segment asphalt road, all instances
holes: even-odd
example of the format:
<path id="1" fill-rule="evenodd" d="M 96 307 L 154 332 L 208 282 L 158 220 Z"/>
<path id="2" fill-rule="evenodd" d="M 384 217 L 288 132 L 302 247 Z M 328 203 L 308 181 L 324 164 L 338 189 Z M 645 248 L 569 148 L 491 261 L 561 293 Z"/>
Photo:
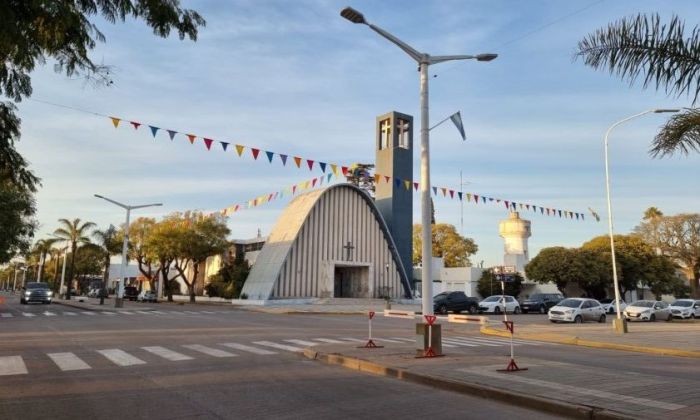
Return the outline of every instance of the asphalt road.
<path id="1" fill-rule="evenodd" d="M 59 305 L 19 305 L 17 297 L 9 297 L 0 307 L 0 419 L 88 419 L 293 418 L 494 418 L 545 419 L 553 417 L 506 404 L 329 366 L 303 358 L 294 351 L 315 343 L 342 342 L 355 345 L 365 338 L 365 321 L 359 316 L 317 316 L 273 315 L 217 306 L 149 304 L 155 311 L 126 310 L 116 313 L 90 312 Z M 411 323 L 388 320 L 387 325 L 379 328 L 381 334 L 412 341 Z"/>

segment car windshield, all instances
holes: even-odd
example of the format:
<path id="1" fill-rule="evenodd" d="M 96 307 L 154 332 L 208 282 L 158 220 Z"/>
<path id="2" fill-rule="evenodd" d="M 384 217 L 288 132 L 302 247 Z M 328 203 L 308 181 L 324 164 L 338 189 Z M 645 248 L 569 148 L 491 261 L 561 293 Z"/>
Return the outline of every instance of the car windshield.
<path id="1" fill-rule="evenodd" d="M 482 302 L 498 302 L 501 298 L 501 296 L 492 296 L 487 298 Z"/>
<path id="2" fill-rule="evenodd" d="M 46 283 L 32 282 L 28 282 L 26 286 L 27 289 L 48 289 L 48 285 Z"/>
<path id="3" fill-rule="evenodd" d="M 560 302 L 559 302 L 557 306 L 561 306 L 573 308 L 577 308 L 581 305 L 582 301 L 577 299 L 565 299 Z"/>
<path id="4" fill-rule="evenodd" d="M 439 294 L 434 296 L 434 300 L 441 299 L 445 299 L 447 297 L 448 293 L 447 292 L 443 292 Z"/>
<path id="5" fill-rule="evenodd" d="M 683 307 L 689 307 L 693 305 L 693 301 L 683 300 L 677 300 L 672 303 L 672 306 Z"/>
<path id="6" fill-rule="evenodd" d="M 602 304 L 612 303 L 613 301 L 612 299 L 608 298 L 604 299 L 601 299 L 599 302 Z"/>
<path id="7" fill-rule="evenodd" d="M 530 297 L 528 300 L 536 301 L 543 300 L 544 295 L 540 294 L 535 294 L 531 296 Z"/>
<path id="8" fill-rule="evenodd" d="M 654 303 L 655 302 L 649 301 L 636 301 L 630 306 L 641 307 L 645 307 L 649 308 L 653 307 Z"/>

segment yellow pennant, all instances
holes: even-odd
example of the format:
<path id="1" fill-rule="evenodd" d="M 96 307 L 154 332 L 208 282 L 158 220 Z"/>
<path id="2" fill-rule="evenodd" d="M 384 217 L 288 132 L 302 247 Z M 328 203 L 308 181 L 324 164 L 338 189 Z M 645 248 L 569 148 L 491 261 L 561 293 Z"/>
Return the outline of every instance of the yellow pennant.
<path id="1" fill-rule="evenodd" d="M 115 128 L 118 128 L 119 122 L 120 124 L 121 119 L 114 117 L 110 117 L 111 120 Z"/>
<path id="2" fill-rule="evenodd" d="M 244 146 L 236 144 L 235 146 L 237 153 L 239 157 L 241 156 L 245 148 Z"/>
<path id="3" fill-rule="evenodd" d="M 407 180 L 406 181 L 405 179 L 404 184 L 406 190 L 410 190 L 411 186 L 411 181 Z"/>

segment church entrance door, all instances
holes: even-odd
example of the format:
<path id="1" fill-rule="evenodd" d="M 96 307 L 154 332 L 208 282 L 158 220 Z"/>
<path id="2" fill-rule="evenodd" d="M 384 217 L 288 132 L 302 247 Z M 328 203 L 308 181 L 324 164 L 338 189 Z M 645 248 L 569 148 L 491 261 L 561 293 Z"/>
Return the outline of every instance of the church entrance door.
<path id="1" fill-rule="evenodd" d="M 334 290 L 333 297 L 338 298 L 364 298 L 368 297 L 369 291 L 369 267 L 365 266 L 336 266 L 334 272 Z"/>

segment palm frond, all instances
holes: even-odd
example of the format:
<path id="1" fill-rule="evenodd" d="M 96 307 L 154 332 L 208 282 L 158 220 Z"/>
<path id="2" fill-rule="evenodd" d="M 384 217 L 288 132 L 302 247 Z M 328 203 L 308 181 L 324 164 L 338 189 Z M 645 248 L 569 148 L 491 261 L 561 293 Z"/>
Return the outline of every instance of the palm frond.
<path id="1" fill-rule="evenodd" d="M 643 88 L 653 86 L 657 89 L 663 89 L 667 94 L 677 96 L 688 94 L 696 101 L 700 95 L 700 27 L 695 26 L 687 37 L 684 34 L 684 22 L 675 14 L 668 24 L 662 23 L 658 13 L 651 16 L 640 14 L 635 17 L 624 18 L 589 35 L 579 42 L 575 58 L 582 57 L 585 64 L 597 69 L 607 69 L 632 85 L 639 79 L 643 77 Z"/>
<path id="2" fill-rule="evenodd" d="M 674 115 L 668 120 L 655 137 L 649 152 L 653 157 L 662 157 L 671 155 L 676 152 L 686 155 L 693 151 L 700 152 L 700 110 L 692 109 Z"/>

